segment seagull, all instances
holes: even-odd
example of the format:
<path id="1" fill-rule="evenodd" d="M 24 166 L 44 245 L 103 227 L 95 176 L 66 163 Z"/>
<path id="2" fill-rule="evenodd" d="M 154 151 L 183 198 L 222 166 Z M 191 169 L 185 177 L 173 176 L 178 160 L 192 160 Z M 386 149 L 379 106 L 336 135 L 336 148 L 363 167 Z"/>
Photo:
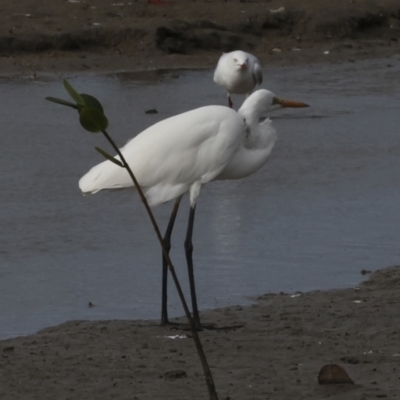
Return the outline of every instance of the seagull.
<path id="1" fill-rule="evenodd" d="M 170 238 L 181 199 L 185 193 L 189 193 L 190 207 L 186 236 L 184 246 L 187 263 L 194 321 L 197 328 L 201 329 L 195 286 L 192 254 L 193 250 L 192 238 L 197 200 L 204 185 L 214 180 L 233 179 L 243 178 L 254 173 L 266 162 L 276 141 L 276 132 L 268 118 L 261 122 L 259 118 L 266 117 L 268 112 L 274 109 L 284 107 L 308 107 L 304 103 L 281 99 L 268 90 L 262 89 L 250 95 L 237 112 L 229 107 L 217 105 L 201 107 L 163 120 L 149 127 L 132 139 L 121 149 L 122 153 L 138 181 L 151 207 L 171 200 L 175 200 L 173 209 L 164 238 L 168 251 L 170 247 Z M 84 194 L 93 194 L 106 189 L 112 190 L 133 187 L 130 176 L 124 169 L 107 160 L 90 169 L 79 181 L 79 187 Z M 164 258 L 163 262 L 162 309 L 161 324 L 169 324 L 167 312 L 167 265 Z"/>
<path id="2" fill-rule="evenodd" d="M 228 53 L 224 53 L 219 60 L 214 75 L 214 82 L 228 91 L 228 105 L 232 108 L 233 104 L 231 98 L 231 94 L 245 94 L 248 96 L 252 92 L 256 85 L 260 85 L 263 81 L 262 68 L 258 59 L 252 54 L 239 50 Z"/>

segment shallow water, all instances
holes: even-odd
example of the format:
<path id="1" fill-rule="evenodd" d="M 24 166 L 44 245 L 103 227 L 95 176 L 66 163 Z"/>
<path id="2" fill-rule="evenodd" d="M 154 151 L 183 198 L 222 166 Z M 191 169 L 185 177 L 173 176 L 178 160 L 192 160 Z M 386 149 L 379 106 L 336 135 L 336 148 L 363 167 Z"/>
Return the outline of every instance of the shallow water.
<path id="1" fill-rule="evenodd" d="M 265 86 L 280 96 L 308 102 L 312 108 L 272 113 L 279 139 L 270 160 L 257 174 L 244 180 L 212 183 L 203 188 L 198 204 L 194 238 L 194 254 L 199 306 L 203 309 L 250 302 L 250 297 L 267 292 L 288 292 L 356 286 L 362 280 L 361 269 L 374 270 L 399 263 L 398 231 L 400 224 L 400 142 L 399 137 L 400 63 L 398 58 L 341 65 L 265 69 Z M 41 328 L 73 319 L 121 319 L 158 318 L 160 313 L 160 250 L 138 197 L 128 190 L 82 197 L 77 185 L 80 176 L 102 159 L 92 147 L 107 145 L 101 136 L 86 133 L 80 128 L 74 111 L 46 102 L 44 96 L 66 97 L 59 76 L 46 76 L 39 79 L 0 79 L 2 138 L 0 213 L 0 338 L 29 334 Z M 120 145 L 149 125 L 168 116 L 206 104 L 225 104 L 225 94 L 212 83 L 212 70 L 100 76 L 80 75 L 67 77 L 74 86 L 101 99 L 111 122 L 109 131 Z M 172 256 L 186 291 L 187 281 L 183 250 L 188 206 L 186 197 L 177 220 Z M 170 315 L 183 315 L 174 287 L 170 287 Z M 157 218 L 164 230 L 172 204 L 155 208 Z M 155 107 L 159 114 L 147 115 L 144 111 Z M 243 99 L 236 96 L 234 103 L 238 106 Z"/>

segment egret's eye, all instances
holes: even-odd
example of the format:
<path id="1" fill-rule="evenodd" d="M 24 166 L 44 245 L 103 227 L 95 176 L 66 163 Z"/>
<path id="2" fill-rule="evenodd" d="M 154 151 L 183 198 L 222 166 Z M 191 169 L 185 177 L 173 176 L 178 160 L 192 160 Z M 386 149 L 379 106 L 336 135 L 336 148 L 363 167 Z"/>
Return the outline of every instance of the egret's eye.
<path id="1" fill-rule="evenodd" d="M 235 63 L 236 61 L 237 63 L 237 59 L 236 58 L 233 59 Z"/>
<path id="2" fill-rule="evenodd" d="M 279 105 L 280 103 L 280 101 L 275 95 L 272 99 L 272 105 Z"/>

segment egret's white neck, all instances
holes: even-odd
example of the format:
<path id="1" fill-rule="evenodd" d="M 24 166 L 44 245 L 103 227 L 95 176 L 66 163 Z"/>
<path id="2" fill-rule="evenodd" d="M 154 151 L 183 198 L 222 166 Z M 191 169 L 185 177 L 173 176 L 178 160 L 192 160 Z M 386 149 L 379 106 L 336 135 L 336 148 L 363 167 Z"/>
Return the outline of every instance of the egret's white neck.
<path id="1" fill-rule="evenodd" d="M 246 119 L 247 125 L 252 126 L 259 123 L 261 117 L 267 117 L 267 113 L 272 110 L 272 99 L 274 94 L 264 89 L 260 89 L 251 94 L 244 102 L 242 106 L 238 111 L 241 116 Z"/>
<path id="2" fill-rule="evenodd" d="M 256 109 L 249 107 L 245 107 L 244 103 L 241 108 L 238 110 L 238 114 L 242 116 L 245 120 L 247 125 L 250 127 L 257 125 L 258 125 L 261 116 L 259 111 Z"/>

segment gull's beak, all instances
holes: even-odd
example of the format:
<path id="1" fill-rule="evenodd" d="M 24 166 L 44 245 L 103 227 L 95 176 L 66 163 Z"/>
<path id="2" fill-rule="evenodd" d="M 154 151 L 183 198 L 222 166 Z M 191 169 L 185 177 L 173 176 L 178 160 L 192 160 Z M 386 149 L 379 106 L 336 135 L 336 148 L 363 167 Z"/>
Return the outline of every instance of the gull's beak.
<path id="1" fill-rule="evenodd" d="M 275 97 L 274 100 L 273 104 L 277 104 L 285 108 L 298 108 L 309 107 L 309 105 L 302 102 L 292 100 L 282 99 Z"/>
<path id="2" fill-rule="evenodd" d="M 246 71 L 247 69 L 248 68 L 246 63 L 242 63 L 244 64 L 240 64 L 240 68 L 241 70 Z"/>

